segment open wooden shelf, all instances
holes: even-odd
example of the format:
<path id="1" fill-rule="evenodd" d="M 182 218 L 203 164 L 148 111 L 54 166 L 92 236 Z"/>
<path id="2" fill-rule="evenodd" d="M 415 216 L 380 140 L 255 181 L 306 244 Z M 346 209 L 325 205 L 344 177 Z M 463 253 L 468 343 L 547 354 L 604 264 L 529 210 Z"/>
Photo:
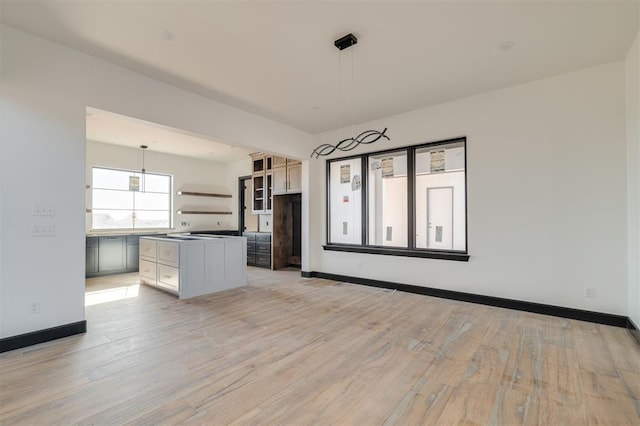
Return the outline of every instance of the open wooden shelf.
<path id="1" fill-rule="evenodd" d="M 179 210 L 178 209 L 177 214 L 181 215 L 188 214 L 199 214 L 220 215 L 229 215 L 233 213 L 229 211 L 211 211 L 191 210 Z"/>
<path id="2" fill-rule="evenodd" d="M 226 198 L 230 198 L 233 196 L 230 194 L 225 194 L 207 193 L 203 192 L 183 191 L 179 191 L 178 190 L 177 195 L 185 195 L 194 196 L 209 197 Z"/>

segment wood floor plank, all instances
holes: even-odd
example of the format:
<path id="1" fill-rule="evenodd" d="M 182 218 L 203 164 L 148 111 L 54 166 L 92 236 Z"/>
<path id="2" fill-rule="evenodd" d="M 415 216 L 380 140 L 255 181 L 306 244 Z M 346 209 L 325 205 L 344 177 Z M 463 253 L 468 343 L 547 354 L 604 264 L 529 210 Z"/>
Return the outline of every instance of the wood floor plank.
<path id="1" fill-rule="evenodd" d="M 582 388 L 584 393 L 588 416 L 591 424 L 617 425 L 622 424 L 627 425 L 640 424 L 640 422 L 633 399 L 629 397 L 629 394 L 626 388 L 619 378 L 587 371 L 582 371 L 581 376 Z"/>
<path id="2" fill-rule="evenodd" d="M 136 273 L 87 280 L 87 292 L 100 292 L 113 300 L 87 306 L 88 333 L 0 354 L 0 424 L 216 424 L 411 424 L 478 424 L 531 425 L 640 424 L 640 348 L 624 329 L 505 309 L 496 308 L 314 278 L 301 278 L 296 270 L 272 271 L 249 267 L 249 286 L 183 301 L 149 286 L 139 286 Z M 108 295 L 112 288 L 127 297 L 117 300 Z"/>

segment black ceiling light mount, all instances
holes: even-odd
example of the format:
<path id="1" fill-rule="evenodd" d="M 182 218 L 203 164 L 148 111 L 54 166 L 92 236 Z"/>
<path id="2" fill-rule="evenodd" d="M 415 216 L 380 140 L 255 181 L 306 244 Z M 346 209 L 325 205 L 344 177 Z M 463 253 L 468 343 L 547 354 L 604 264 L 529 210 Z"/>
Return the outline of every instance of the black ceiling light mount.
<path id="1" fill-rule="evenodd" d="M 340 50 L 343 50 L 351 46 L 355 45 L 358 41 L 356 37 L 351 33 L 348 34 L 334 41 L 334 45 Z"/>
<path id="2" fill-rule="evenodd" d="M 312 151 L 311 158 L 317 158 L 329 155 L 337 150 L 342 151 L 349 151 L 354 149 L 361 144 L 368 144 L 373 143 L 383 138 L 389 140 L 391 139 L 386 135 L 387 127 L 383 131 L 371 130 L 366 130 L 354 137 L 353 132 L 354 117 L 352 111 L 352 136 L 348 138 L 340 140 L 337 144 L 333 145 L 328 143 L 322 144 L 317 147 Z M 334 41 L 334 46 L 341 51 L 356 44 L 358 40 L 354 34 L 350 33 Z M 352 61 L 351 77 L 352 97 L 353 95 L 353 87 L 354 83 L 353 76 L 353 52 L 351 57 Z M 338 130 L 342 127 L 340 122 Z M 339 85 L 339 92 L 341 89 L 341 85 Z M 339 73 L 341 71 L 339 64 Z M 339 99 L 342 98 L 339 93 Z"/>

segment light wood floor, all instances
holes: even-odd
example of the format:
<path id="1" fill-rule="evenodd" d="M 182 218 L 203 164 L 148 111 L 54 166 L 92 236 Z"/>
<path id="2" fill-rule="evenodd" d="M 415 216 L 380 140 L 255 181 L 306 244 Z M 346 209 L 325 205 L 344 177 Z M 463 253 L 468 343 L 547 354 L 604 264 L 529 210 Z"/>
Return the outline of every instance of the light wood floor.
<path id="1" fill-rule="evenodd" d="M 251 268 L 249 287 L 184 301 L 143 285 L 136 294 L 136 275 L 128 274 L 113 278 L 88 280 L 87 289 L 94 304 L 99 290 L 109 297 L 111 287 L 133 286 L 113 291 L 112 299 L 124 298 L 87 307 L 88 333 L 0 355 L 0 424 L 253 424 L 332 424 L 336 425 L 421 424 L 540 424 L 545 425 L 640 424 L 640 350 L 625 329 L 317 279 L 300 279 L 298 271 L 274 272 Z"/>

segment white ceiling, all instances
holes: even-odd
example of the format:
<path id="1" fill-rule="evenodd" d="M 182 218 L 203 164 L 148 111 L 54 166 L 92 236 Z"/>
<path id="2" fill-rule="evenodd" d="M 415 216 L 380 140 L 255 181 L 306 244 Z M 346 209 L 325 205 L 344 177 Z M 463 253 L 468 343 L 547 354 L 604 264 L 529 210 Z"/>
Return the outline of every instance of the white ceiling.
<path id="1" fill-rule="evenodd" d="M 87 108 L 86 131 L 86 136 L 88 140 L 124 146 L 138 149 L 142 145 L 148 145 L 148 151 L 158 152 L 225 163 L 235 162 L 249 158 L 250 151 L 238 147 L 234 147 L 176 129 L 145 121 L 93 108 Z"/>
<path id="2" fill-rule="evenodd" d="M 323 1 L 144 1 L 58 0 L 54 1 L 0 0 L 2 22 L 130 68 L 155 78 L 312 133 L 333 129 L 352 123 L 371 120 L 443 102 L 624 58 L 638 30 L 638 0 L 564 1 L 415 1 L 411 2 Z M 360 40 L 356 46 L 339 53 L 332 41 L 352 31 Z M 338 101 L 339 58 L 342 62 L 342 101 Z M 504 42 L 513 42 L 513 48 L 503 51 L 495 47 Z M 355 85 L 351 85 L 352 62 Z"/>

